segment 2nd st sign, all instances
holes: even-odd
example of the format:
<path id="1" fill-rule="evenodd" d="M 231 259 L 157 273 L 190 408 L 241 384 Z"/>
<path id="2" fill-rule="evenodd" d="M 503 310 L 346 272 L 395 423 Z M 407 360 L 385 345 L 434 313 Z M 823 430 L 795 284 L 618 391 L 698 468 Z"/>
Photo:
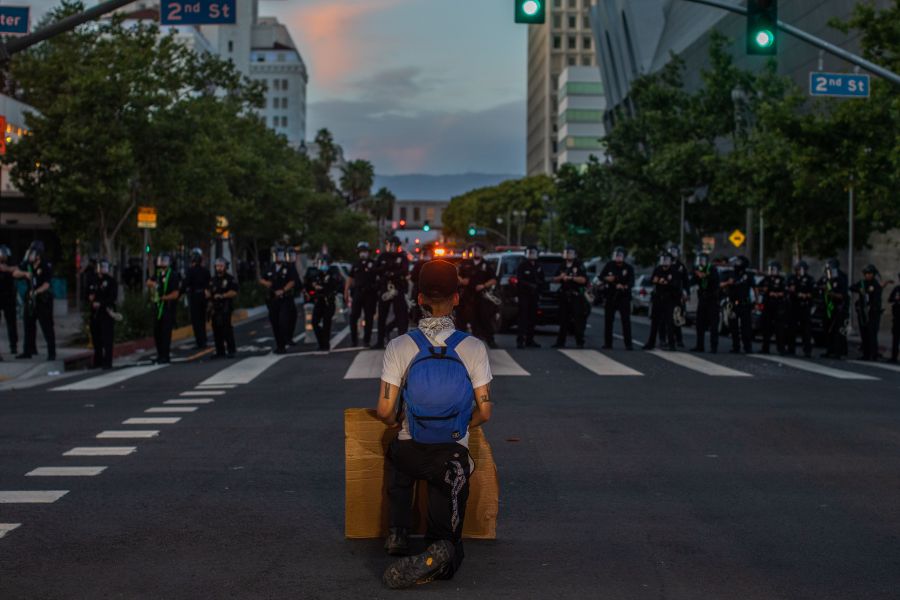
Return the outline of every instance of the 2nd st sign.
<path id="1" fill-rule="evenodd" d="M 160 23 L 165 26 L 190 25 L 224 25 L 236 23 L 236 0 L 163 0 L 160 15 Z"/>
<path id="2" fill-rule="evenodd" d="M 870 75 L 859 74 L 816 72 L 810 72 L 810 96 L 823 96 L 853 98 L 868 98 L 870 94 Z"/>

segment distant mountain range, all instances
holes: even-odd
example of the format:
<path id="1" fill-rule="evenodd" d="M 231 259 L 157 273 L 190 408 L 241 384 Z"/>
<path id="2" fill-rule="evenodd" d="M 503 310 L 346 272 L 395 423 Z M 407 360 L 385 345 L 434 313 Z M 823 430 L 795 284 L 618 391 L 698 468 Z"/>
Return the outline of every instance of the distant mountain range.
<path id="1" fill-rule="evenodd" d="M 374 192 L 383 187 L 390 189 L 399 200 L 446 200 L 477 188 L 492 186 L 510 179 L 519 179 L 523 175 L 506 174 L 465 173 L 454 175 L 422 175 L 418 174 L 400 175 L 376 175 L 375 179 Z"/>

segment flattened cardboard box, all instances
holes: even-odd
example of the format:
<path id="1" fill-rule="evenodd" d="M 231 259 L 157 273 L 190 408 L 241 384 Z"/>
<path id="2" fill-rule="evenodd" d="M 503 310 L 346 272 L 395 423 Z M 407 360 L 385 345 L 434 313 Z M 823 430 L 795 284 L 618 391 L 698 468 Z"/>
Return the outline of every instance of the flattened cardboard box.
<path id="1" fill-rule="evenodd" d="M 397 434 L 397 430 L 389 430 L 376 416 L 372 409 L 346 409 L 345 414 L 345 469 L 346 485 L 345 508 L 345 537 L 350 538 L 377 538 L 386 536 L 388 526 L 387 469 L 385 455 L 387 447 Z M 499 497 L 498 476 L 491 449 L 480 427 L 470 430 L 469 446 L 475 469 L 470 478 L 470 489 L 464 524 L 463 537 L 471 539 L 495 539 Z M 426 489 L 425 484 L 416 486 L 416 531 L 425 533 Z"/>

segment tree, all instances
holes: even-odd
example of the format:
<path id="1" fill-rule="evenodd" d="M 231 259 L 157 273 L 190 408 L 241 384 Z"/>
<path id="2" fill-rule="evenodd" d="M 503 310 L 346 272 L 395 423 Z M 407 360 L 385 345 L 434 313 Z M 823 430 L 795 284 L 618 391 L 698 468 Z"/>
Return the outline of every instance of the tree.
<path id="1" fill-rule="evenodd" d="M 374 183 L 374 167 L 368 160 L 353 160 L 344 165 L 341 170 L 340 186 L 346 200 L 347 204 L 351 206 L 368 199 L 371 194 L 371 189 Z"/>
<path id="2" fill-rule="evenodd" d="M 337 146 L 334 142 L 331 132 L 327 129 L 322 128 L 318 131 L 315 138 L 315 142 L 318 152 L 316 157 L 312 163 L 312 170 L 314 178 L 316 191 L 320 193 L 333 193 L 335 190 L 335 185 L 331 176 L 331 172 L 339 156 L 339 151 Z"/>

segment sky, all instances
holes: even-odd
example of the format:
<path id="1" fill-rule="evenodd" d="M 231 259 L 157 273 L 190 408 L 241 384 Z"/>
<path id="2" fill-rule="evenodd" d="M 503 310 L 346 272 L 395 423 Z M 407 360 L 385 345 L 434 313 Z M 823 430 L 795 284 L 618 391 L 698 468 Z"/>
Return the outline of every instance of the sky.
<path id="1" fill-rule="evenodd" d="M 508 0 L 260 0 L 260 16 L 275 16 L 288 26 L 309 70 L 307 138 L 312 139 L 319 128 L 329 128 L 349 159 L 363 158 L 373 162 L 379 174 L 452 174 L 470 172 L 522 174 L 525 168 L 527 26 L 513 24 L 513 4 Z M 58 0 L 31 0 L 35 10 L 32 21 Z"/>

